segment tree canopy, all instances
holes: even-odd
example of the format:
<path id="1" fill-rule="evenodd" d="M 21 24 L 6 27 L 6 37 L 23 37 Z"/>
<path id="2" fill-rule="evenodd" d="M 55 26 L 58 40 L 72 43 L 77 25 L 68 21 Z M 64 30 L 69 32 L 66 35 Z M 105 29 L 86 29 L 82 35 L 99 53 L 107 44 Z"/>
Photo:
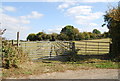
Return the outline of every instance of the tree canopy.
<path id="1" fill-rule="evenodd" d="M 36 34 L 32 33 L 28 35 L 27 40 L 31 41 L 35 41 L 36 39 Z"/>
<path id="2" fill-rule="evenodd" d="M 110 48 L 111 48 L 110 53 L 112 57 L 116 57 L 120 58 L 120 49 L 119 51 L 120 47 L 120 6 L 113 8 L 108 10 L 104 16 L 104 21 L 105 21 L 108 28 L 109 28 L 110 36 L 112 39 L 112 44 Z"/>
<path id="3" fill-rule="evenodd" d="M 94 29 L 92 32 L 96 34 L 101 34 L 101 33 L 98 29 Z"/>
<path id="4" fill-rule="evenodd" d="M 67 35 L 68 39 L 71 40 L 75 40 L 75 37 L 79 34 L 79 30 L 78 29 L 73 27 L 74 26 L 68 25 L 63 28 L 62 29 L 60 33 L 62 33 L 66 35 Z"/>
<path id="5" fill-rule="evenodd" d="M 94 29 L 93 32 L 80 32 L 78 29 L 71 25 L 68 25 L 63 28 L 62 29 L 60 32 L 60 34 L 56 33 L 47 34 L 44 32 L 39 32 L 36 34 L 33 33 L 28 35 L 27 40 L 34 41 L 51 40 L 50 41 L 60 40 L 64 41 L 75 40 L 80 41 L 78 40 L 83 40 L 96 39 L 103 38 L 107 38 L 109 34 L 107 32 L 102 34 L 101 33 L 98 29 Z"/>

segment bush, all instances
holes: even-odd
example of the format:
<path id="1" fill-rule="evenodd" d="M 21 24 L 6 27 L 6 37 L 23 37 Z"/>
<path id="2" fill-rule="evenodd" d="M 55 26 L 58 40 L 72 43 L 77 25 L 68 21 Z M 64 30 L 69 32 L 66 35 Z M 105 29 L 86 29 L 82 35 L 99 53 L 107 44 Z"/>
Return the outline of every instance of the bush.
<path id="1" fill-rule="evenodd" d="M 79 55 L 78 57 L 77 53 L 79 50 L 80 49 L 76 49 L 74 53 L 72 50 L 67 51 L 66 53 L 67 57 L 66 60 L 72 62 L 80 61 L 79 60 Z"/>
<path id="2" fill-rule="evenodd" d="M 28 55 L 22 51 L 22 49 L 16 46 L 11 46 L 13 45 L 6 42 L 8 41 L 4 41 L 2 44 L 2 65 L 3 67 L 8 69 L 9 68 L 13 67 L 17 68 L 19 64 L 24 62 L 28 60 Z"/>

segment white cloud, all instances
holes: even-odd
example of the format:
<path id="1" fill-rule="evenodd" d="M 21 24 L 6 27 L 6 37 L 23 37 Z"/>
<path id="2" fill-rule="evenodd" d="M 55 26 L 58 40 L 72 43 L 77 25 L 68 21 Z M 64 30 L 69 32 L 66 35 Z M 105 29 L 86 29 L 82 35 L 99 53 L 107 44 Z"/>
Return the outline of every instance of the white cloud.
<path id="1" fill-rule="evenodd" d="M 92 7 L 90 6 L 77 6 L 70 8 L 66 11 L 67 13 L 67 15 L 86 15 L 90 14 L 91 10 Z"/>
<path id="2" fill-rule="evenodd" d="M 61 26 L 62 25 L 55 25 L 50 27 L 54 27 L 54 29 L 49 29 L 48 28 L 47 33 L 60 33 L 61 30 L 63 30 L 61 29 L 65 27 L 65 25 Z"/>
<path id="3" fill-rule="evenodd" d="M 0 7 L 0 13 L 4 12 L 3 11 L 2 7 L 1 9 Z"/>
<path id="4" fill-rule="evenodd" d="M 18 18 L 13 17 L 2 13 L 1 16 L 2 14 L 2 20 L 1 18 L 0 22 L 2 22 L 2 29 L 7 29 L 4 35 L 6 38 L 11 39 L 16 39 L 16 32 L 20 31 L 20 32 L 25 34 L 29 29 L 29 27 L 25 26 L 24 27 L 25 23 L 21 21 L 24 21 L 22 20 L 21 20 Z M 22 27 L 22 31 L 21 29 Z M 25 35 L 21 35 L 23 36 Z M 22 38 L 22 37 L 21 36 L 21 38 Z M 23 38 L 24 38 L 25 37 L 23 37 Z"/>
<path id="5" fill-rule="evenodd" d="M 68 7 L 72 6 L 76 4 L 76 2 L 64 2 L 58 6 L 58 9 L 64 10 L 66 8 L 70 8 Z"/>
<path id="6" fill-rule="evenodd" d="M 118 2 L 120 0 L 2 0 L 2 2 Z"/>
<path id="7" fill-rule="evenodd" d="M 67 2 L 76 1 L 78 0 L 2 0 L 2 2 Z"/>
<path id="8" fill-rule="evenodd" d="M 32 11 L 29 15 L 25 16 L 20 16 L 21 19 L 29 19 L 34 18 L 34 19 L 43 17 L 44 15 L 36 11 Z"/>
<path id="9" fill-rule="evenodd" d="M 101 18 L 104 13 L 100 12 L 95 12 L 97 13 L 89 13 L 89 15 L 82 15 L 74 16 L 75 22 L 78 24 L 88 24 L 93 22 L 91 21 Z"/>
<path id="10" fill-rule="evenodd" d="M 11 6 L 5 6 L 2 8 L 6 11 L 10 11 L 12 12 L 16 11 L 16 8 Z"/>
<path id="11" fill-rule="evenodd" d="M 2 23 L 2 29 L 7 29 L 7 30 L 3 36 L 4 36 L 8 39 L 16 39 L 16 32 L 20 31 L 20 39 L 25 39 L 27 35 L 27 33 L 30 28 L 31 27 L 26 26 L 26 24 L 30 24 L 30 19 L 32 18 L 33 19 L 40 18 L 44 15 L 42 14 L 41 14 L 35 11 L 32 11 L 31 14 L 24 16 L 20 16 L 16 17 L 5 14 L 5 13 L 3 12 L 8 10 L 3 9 L 5 10 L 2 12 L 1 11 L 0 16 L 3 18 L 0 18 L 0 22 Z M 11 10 L 12 12 L 12 9 Z"/>
<path id="12" fill-rule="evenodd" d="M 90 23 L 88 24 L 92 27 L 98 26 L 96 23 Z"/>
<path id="13" fill-rule="evenodd" d="M 39 18 L 43 16 L 43 14 L 39 13 L 36 11 L 32 11 L 32 13 L 26 17 L 31 18 Z"/>
<path id="14" fill-rule="evenodd" d="M 66 14 L 68 16 L 72 17 L 77 24 L 84 25 L 92 25 L 93 26 L 94 24 L 95 27 L 95 22 L 93 25 L 93 22 L 91 21 L 101 18 L 104 13 L 102 12 L 92 12 L 92 6 L 77 6 L 67 9 Z"/>
<path id="15" fill-rule="evenodd" d="M 21 19 L 20 22 L 24 24 L 29 24 L 30 22 L 30 21 L 25 19 Z"/>
<path id="16" fill-rule="evenodd" d="M 81 31 L 91 31 L 95 28 L 97 28 L 101 27 L 100 24 L 95 22 L 96 21 L 102 17 L 105 13 L 99 11 L 93 12 L 92 8 L 94 7 L 92 6 L 88 6 L 86 5 L 82 6 L 78 6 L 74 5 L 74 7 L 68 8 L 64 11 L 65 15 L 72 18 L 76 24 L 80 25 L 81 27 L 80 29 L 79 27 L 77 28 Z M 103 29 L 101 28 L 99 29 L 103 31 Z"/>
<path id="17" fill-rule="evenodd" d="M 47 32 L 50 33 L 59 33 L 61 30 L 61 28 L 57 28 L 55 29 L 48 29 Z"/>
<path id="18" fill-rule="evenodd" d="M 82 0 L 79 2 L 93 2 L 91 3 L 100 2 L 118 2 L 120 0 Z"/>

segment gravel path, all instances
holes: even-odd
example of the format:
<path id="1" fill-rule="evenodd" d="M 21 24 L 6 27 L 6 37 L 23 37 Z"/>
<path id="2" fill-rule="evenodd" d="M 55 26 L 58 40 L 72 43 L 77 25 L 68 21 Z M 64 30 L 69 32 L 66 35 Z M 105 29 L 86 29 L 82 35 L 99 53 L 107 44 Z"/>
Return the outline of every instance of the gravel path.
<path id="1" fill-rule="evenodd" d="M 26 79 L 118 79 L 118 69 L 92 69 L 84 70 L 86 69 L 82 69 L 80 70 L 73 71 L 69 70 L 64 72 L 59 72 L 47 73 L 40 75 L 31 75 L 27 77 L 21 77 L 19 78 Z"/>

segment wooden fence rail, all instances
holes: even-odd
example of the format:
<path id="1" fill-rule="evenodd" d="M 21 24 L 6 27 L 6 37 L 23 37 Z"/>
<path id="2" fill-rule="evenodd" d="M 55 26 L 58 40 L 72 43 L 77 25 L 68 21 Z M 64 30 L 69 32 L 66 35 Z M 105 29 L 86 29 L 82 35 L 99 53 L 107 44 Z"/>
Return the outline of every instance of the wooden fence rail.
<path id="1" fill-rule="evenodd" d="M 53 41 L 55 42 L 47 41 L 36 41 L 34 42 L 20 42 L 19 48 L 20 47 L 22 47 L 23 51 L 27 51 L 29 53 L 30 57 L 34 57 L 36 58 L 34 59 L 43 57 L 48 56 L 52 57 L 51 56 L 59 55 L 63 54 L 69 50 L 73 51 L 74 52 L 77 50 L 75 49 L 79 49 L 78 54 L 88 54 L 92 53 L 93 55 L 93 53 L 98 54 L 105 53 L 109 53 L 109 48 L 110 42 L 101 42 L 97 41 L 99 42 L 95 41 L 74 41 L 76 42 L 70 41 Z M 11 41 L 12 46 L 13 45 L 16 45 L 17 43 L 13 41 Z"/>
<path id="2" fill-rule="evenodd" d="M 94 53 L 95 53 L 99 54 L 104 52 L 105 53 L 109 53 L 109 50 L 110 42 L 104 42 L 90 41 L 80 41 L 75 43 L 75 47 L 78 49 L 79 49 L 81 50 L 79 52 L 83 51 L 81 52 L 86 54 L 87 53 L 91 53 L 89 52 Z"/>

